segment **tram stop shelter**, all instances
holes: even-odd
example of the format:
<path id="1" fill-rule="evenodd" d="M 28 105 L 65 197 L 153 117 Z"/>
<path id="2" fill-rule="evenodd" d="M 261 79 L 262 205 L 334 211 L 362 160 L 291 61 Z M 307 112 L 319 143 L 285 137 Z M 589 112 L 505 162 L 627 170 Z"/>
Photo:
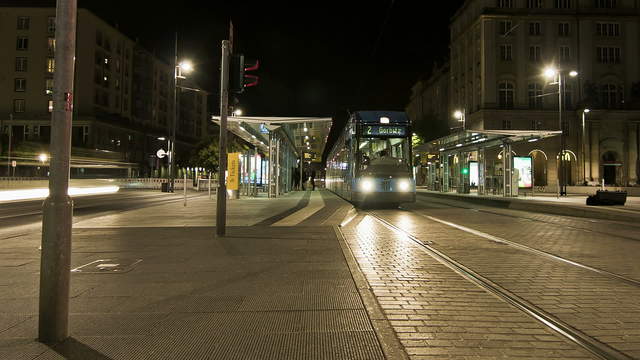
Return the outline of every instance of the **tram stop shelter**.
<path id="1" fill-rule="evenodd" d="M 465 130 L 425 143 L 414 148 L 414 153 L 418 156 L 422 155 L 421 167 L 425 170 L 423 174 L 425 183 L 429 189 L 444 192 L 470 193 L 471 189 L 476 189 L 479 195 L 501 195 L 505 197 L 517 196 L 520 188 L 529 188 L 533 192 L 535 188 L 533 163 L 530 157 L 516 157 L 512 147 L 518 144 L 526 146 L 541 140 L 561 135 L 562 131 L 532 130 Z"/>
<path id="2" fill-rule="evenodd" d="M 230 132 L 252 145 L 251 149 L 240 154 L 240 194 L 248 196 L 258 196 L 262 193 L 266 193 L 268 197 L 277 197 L 295 189 L 294 178 L 302 179 L 305 168 L 314 163 L 322 162 L 322 156 L 332 124 L 332 117 L 264 117 L 228 116 L 227 121 L 227 127 Z M 211 120 L 219 125 L 221 117 L 215 116 Z"/>

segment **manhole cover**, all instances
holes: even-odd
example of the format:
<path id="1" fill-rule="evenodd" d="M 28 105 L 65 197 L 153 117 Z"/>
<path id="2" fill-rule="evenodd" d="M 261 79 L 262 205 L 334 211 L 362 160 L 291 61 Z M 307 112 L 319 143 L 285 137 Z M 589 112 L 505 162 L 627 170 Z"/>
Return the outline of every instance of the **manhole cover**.
<path id="1" fill-rule="evenodd" d="M 71 272 L 88 273 L 124 273 L 129 271 L 133 269 L 136 265 L 142 261 L 142 259 L 100 259 L 78 267 L 71 270 Z"/>

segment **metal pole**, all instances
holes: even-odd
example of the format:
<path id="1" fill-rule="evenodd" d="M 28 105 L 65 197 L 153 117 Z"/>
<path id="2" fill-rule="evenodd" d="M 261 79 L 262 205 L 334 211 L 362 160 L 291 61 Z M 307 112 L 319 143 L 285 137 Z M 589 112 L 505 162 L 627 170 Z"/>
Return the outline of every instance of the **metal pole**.
<path id="1" fill-rule="evenodd" d="M 10 177 L 11 169 L 11 157 L 12 137 L 12 128 L 13 114 L 10 114 L 9 117 L 10 122 L 8 126 L 8 145 L 7 166 L 7 177 Z"/>
<path id="2" fill-rule="evenodd" d="M 581 155 L 583 163 L 583 180 L 585 186 L 587 182 L 586 175 L 586 168 L 585 147 L 585 137 L 586 139 L 585 130 L 585 116 L 586 114 L 584 109 L 583 108 L 582 115 L 582 145 L 581 151 L 582 153 Z"/>
<path id="3" fill-rule="evenodd" d="M 184 172 L 184 181 L 183 185 L 184 201 L 184 205 L 186 208 L 187 204 L 187 172 Z"/>
<path id="4" fill-rule="evenodd" d="M 56 30 L 57 48 L 55 54 L 56 70 L 54 74 L 54 90 L 53 95 L 54 105 L 51 129 L 49 195 L 43 204 L 43 222 L 40 279 L 38 340 L 42 342 L 60 342 L 68 337 L 69 292 L 73 202 L 67 193 L 70 171 L 71 132 L 72 127 L 73 95 L 77 5 L 77 0 L 58 0 L 56 14 Z"/>
<path id="5" fill-rule="evenodd" d="M 558 191 L 558 197 L 565 195 L 564 190 L 564 150 L 565 144 L 564 133 L 564 129 L 562 121 L 562 73 L 558 70 L 558 85 L 559 89 L 558 93 L 559 97 L 559 106 L 558 104 L 559 112 L 559 125 L 561 133 L 560 136 L 561 140 L 560 159 L 558 165 L 558 182 L 559 186 Z"/>
<path id="6" fill-rule="evenodd" d="M 209 172 L 208 177 L 208 191 L 209 199 L 211 199 L 211 172 Z"/>
<path id="7" fill-rule="evenodd" d="M 170 148 L 170 155 L 169 159 L 170 163 L 169 168 L 169 192 L 174 192 L 175 178 L 175 159 L 174 155 L 175 153 L 176 131 L 179 113 L 179 109 L 178 88 L 177 84 L 178 78 L 178 32 L 175 33 L 174 56 L 174 115 L 171 133 Z"/>
<path id="8" fill-rule="evenodd" d="M 226 232 L 226 184 L 225 173 L 227 169 L 227 126 L 228 104 L 229 66 L 229 41 L 223 39 L 221 49 L 222 49 L 221 68 L 220 97 L 220 124 L 219 147 L 219 158 L 218 181 L 217 200 L 216 223 L 216 232 L 218 236 L 224 236 Z"/>

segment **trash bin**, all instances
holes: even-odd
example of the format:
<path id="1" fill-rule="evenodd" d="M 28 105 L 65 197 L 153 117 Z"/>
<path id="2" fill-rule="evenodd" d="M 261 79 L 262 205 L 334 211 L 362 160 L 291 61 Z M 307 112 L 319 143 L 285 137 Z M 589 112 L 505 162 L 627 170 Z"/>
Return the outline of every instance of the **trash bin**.
<path id="1" fill-rule="evenodd" d="M 161 192 L 169 192 L 169 184 L 168 182 L 165 182 L 161 183 Z"/>

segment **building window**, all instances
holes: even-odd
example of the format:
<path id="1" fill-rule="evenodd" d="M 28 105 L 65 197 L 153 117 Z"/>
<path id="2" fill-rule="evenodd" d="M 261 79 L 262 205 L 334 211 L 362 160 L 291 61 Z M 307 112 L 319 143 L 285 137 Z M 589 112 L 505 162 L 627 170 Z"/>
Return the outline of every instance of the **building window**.
<path id="1" fill-rule="evenodd" d="M 511 119 L 503 119 L 502 122 L 502 129 L 507 130 L 511 129 L 512 127 L 512 123 Z"/>
<path id="2" fill-rule="evenodd" d="M 56 43 L 56 39 L 51 37 L 49 37 L 48 40 L 48 55 L 50 56 L 54 56 L 55 52 Z"/>
<path id="3" fill-rule="evenodd" d="M 55 58 L 47 58 L 47 72 L 50 73 L 54 73 L 55 69 Z"/>
<path id="4" fill-rule="evenodd" d="M 28 38 L 26 37 L 19 37 L 17 38 L 17 42 L 16 49 L 19 50 L 24 51 L 28 50 Z"/>
<path id="5" fill-rule="evenodd" d="M 499 107 L 504 109 L 508 109 L 513 108 L 514 104 L 514 95 L 515 97 L 514 87 L 513 83 L 504 81 L 499 83 Z"/>
<path id="6" fill-rule="evenodd" d="M 96 30 L 96 43 L 98 46 L 102 46 L 103 40 L 102 32 L 98 30 L 97 32 Z"/>
<path id="7" fill-rule="evenodd" d="M 608 8 L 606 9 L 616 8 L 617 4 L 617 1 L 615 0 L 595 0 L 595 7 L 598 8 Z"/>
<path id="8" fill-rule="evenodd" d="M 569 23 L 559 23 L 558 26 L 558 35 L 561 36 L 569 36 L 570 32 L 570 27 Z"/>
<path id="9" fill-rule="evenodd" d="M 541 50 L 540 46 L 534 45 L 536 46 L 530 46 L 529 49 L 529 60 L 533 62 L 539 62 L 541 59 Z"/>
<path id="10" fill-rule="evenodd" d="M 527 7 L 530 8 L 543 8 L 543 0 L 527 0 Z"/>
<path id="11" fill-rule="evenodd" d="M 23 99 L 14 99 L 13 102 L 13 112 L 16 113 L 24 113 L 25 111 L 25 100 Z"/>
<path id="12" fill-rule="evenodd" d="M 28 68 L 27 66 L 28 64 L 27 58 L 25 57 L 17 57 L 16 60 L 15 71 L 18 72 L 26 72 Z"/>
<path id="13" fill-rule="evenodd" d="M 497 7 L 502 8 L 512 8 L 513 6 L 513 0 L 498 0 L 497 3 Z"/>
<path id="14" fill-rule="evenodd" d="M 499 24 L 499 29 L 500 35 L 505 35 L 503 36 L 509 35 L 512 31 L 512 21 L 510 20 L 506 20 L 504 21 L 500 21 Z"/>
<path id="15" fill-rule="evenodd" d="M 30 26 L 30 18 L 28 17 L 21 16 L 17 18 L 17 29 L 20 30 L 29 30 Z"/>
<path id="16" fill-rule="evenodd" d="M 571 0 L 555 0 L 555 8 L 571 8 Z"/>
<path id="17" fill-rule="evenodd" d="M 620 24 L 618 23 L 597 23 L 596 26 L 596 33 L 598 36 L 609 37 L 616 37 L 620 36 Z"/>
<path id="18" fill-rule="evenodd" d="M 508 44 L 503 44 L 505 45 L 500 45 L 500 52 L 501 60 L 504 61 L 511 61 L 513 60 L 512 55 L 512 45 Z"/>
<path id="19" fill-rule="evenodd" d="M 605 84 L 601 86 L 602 102 L 604 107 L 609 109 L 618 108 L 620 104 L 621 100 L 621 93 L 620 89 L 617 85 L 613 84 Z"/>
<path id="20" fill-rule="evenodd" d="M 22 92 L 26 91 L 26 79 L 22 78 L 18 78 L 14 79 L 14 91 L 17 92 Z"/>
<path id="21" fill-rule="evenodd" d="M 539 22 L 530 22 L 529 25 L 529 35 L 536 36 L 542 35 L 541 34 L 541 23 Z"/>
<path id="22" fill-rule="evenodd" d="M 543 105 L 542 90 L 542 86 L 538 83 L 531 83 L 528 85 L 529 105 L 529 109 L 542 109 Z"/>
<path id="23" fill-rule="evenodd" d="M 542 121 L 536 120 L 531 120 L 531 130 L 538 130 L 542 129 Z"/>
<path id="24" fill-rule="evenodd" d="M 570 47 L 568 46 L 560 46 L 559 51 L 559 56 L 560 62 L 565 62 L 563 63 L 569 62 L 571 57 L 570 52 Z"/>
<path id="25" fill-rule="evenodd" d="M 50 34 L 55 34 L 56 26 L 56 18 L 52 16 L 51 16 L 47 18 L 47 32 Z"/>
<path id="26" fill-rule="evenodd" d="M 54 84 L 54 80 L 51 78 L 47 78 L 45 81 L 45 93 L 48 94 L 52 94 L 53 92 Z"/>
<path id="27" fill-rule="evenodd" d="M 53 110 L 53 100 L 48 100 L 48 111 L 50 114 Z"/>
<path id="28" fill-rule="evenodd" d="M 596 50 L 598 62 L 605 64 L 617 64 L 621 63 L 621 49 L 618 47 L 597 47 Z"/>

